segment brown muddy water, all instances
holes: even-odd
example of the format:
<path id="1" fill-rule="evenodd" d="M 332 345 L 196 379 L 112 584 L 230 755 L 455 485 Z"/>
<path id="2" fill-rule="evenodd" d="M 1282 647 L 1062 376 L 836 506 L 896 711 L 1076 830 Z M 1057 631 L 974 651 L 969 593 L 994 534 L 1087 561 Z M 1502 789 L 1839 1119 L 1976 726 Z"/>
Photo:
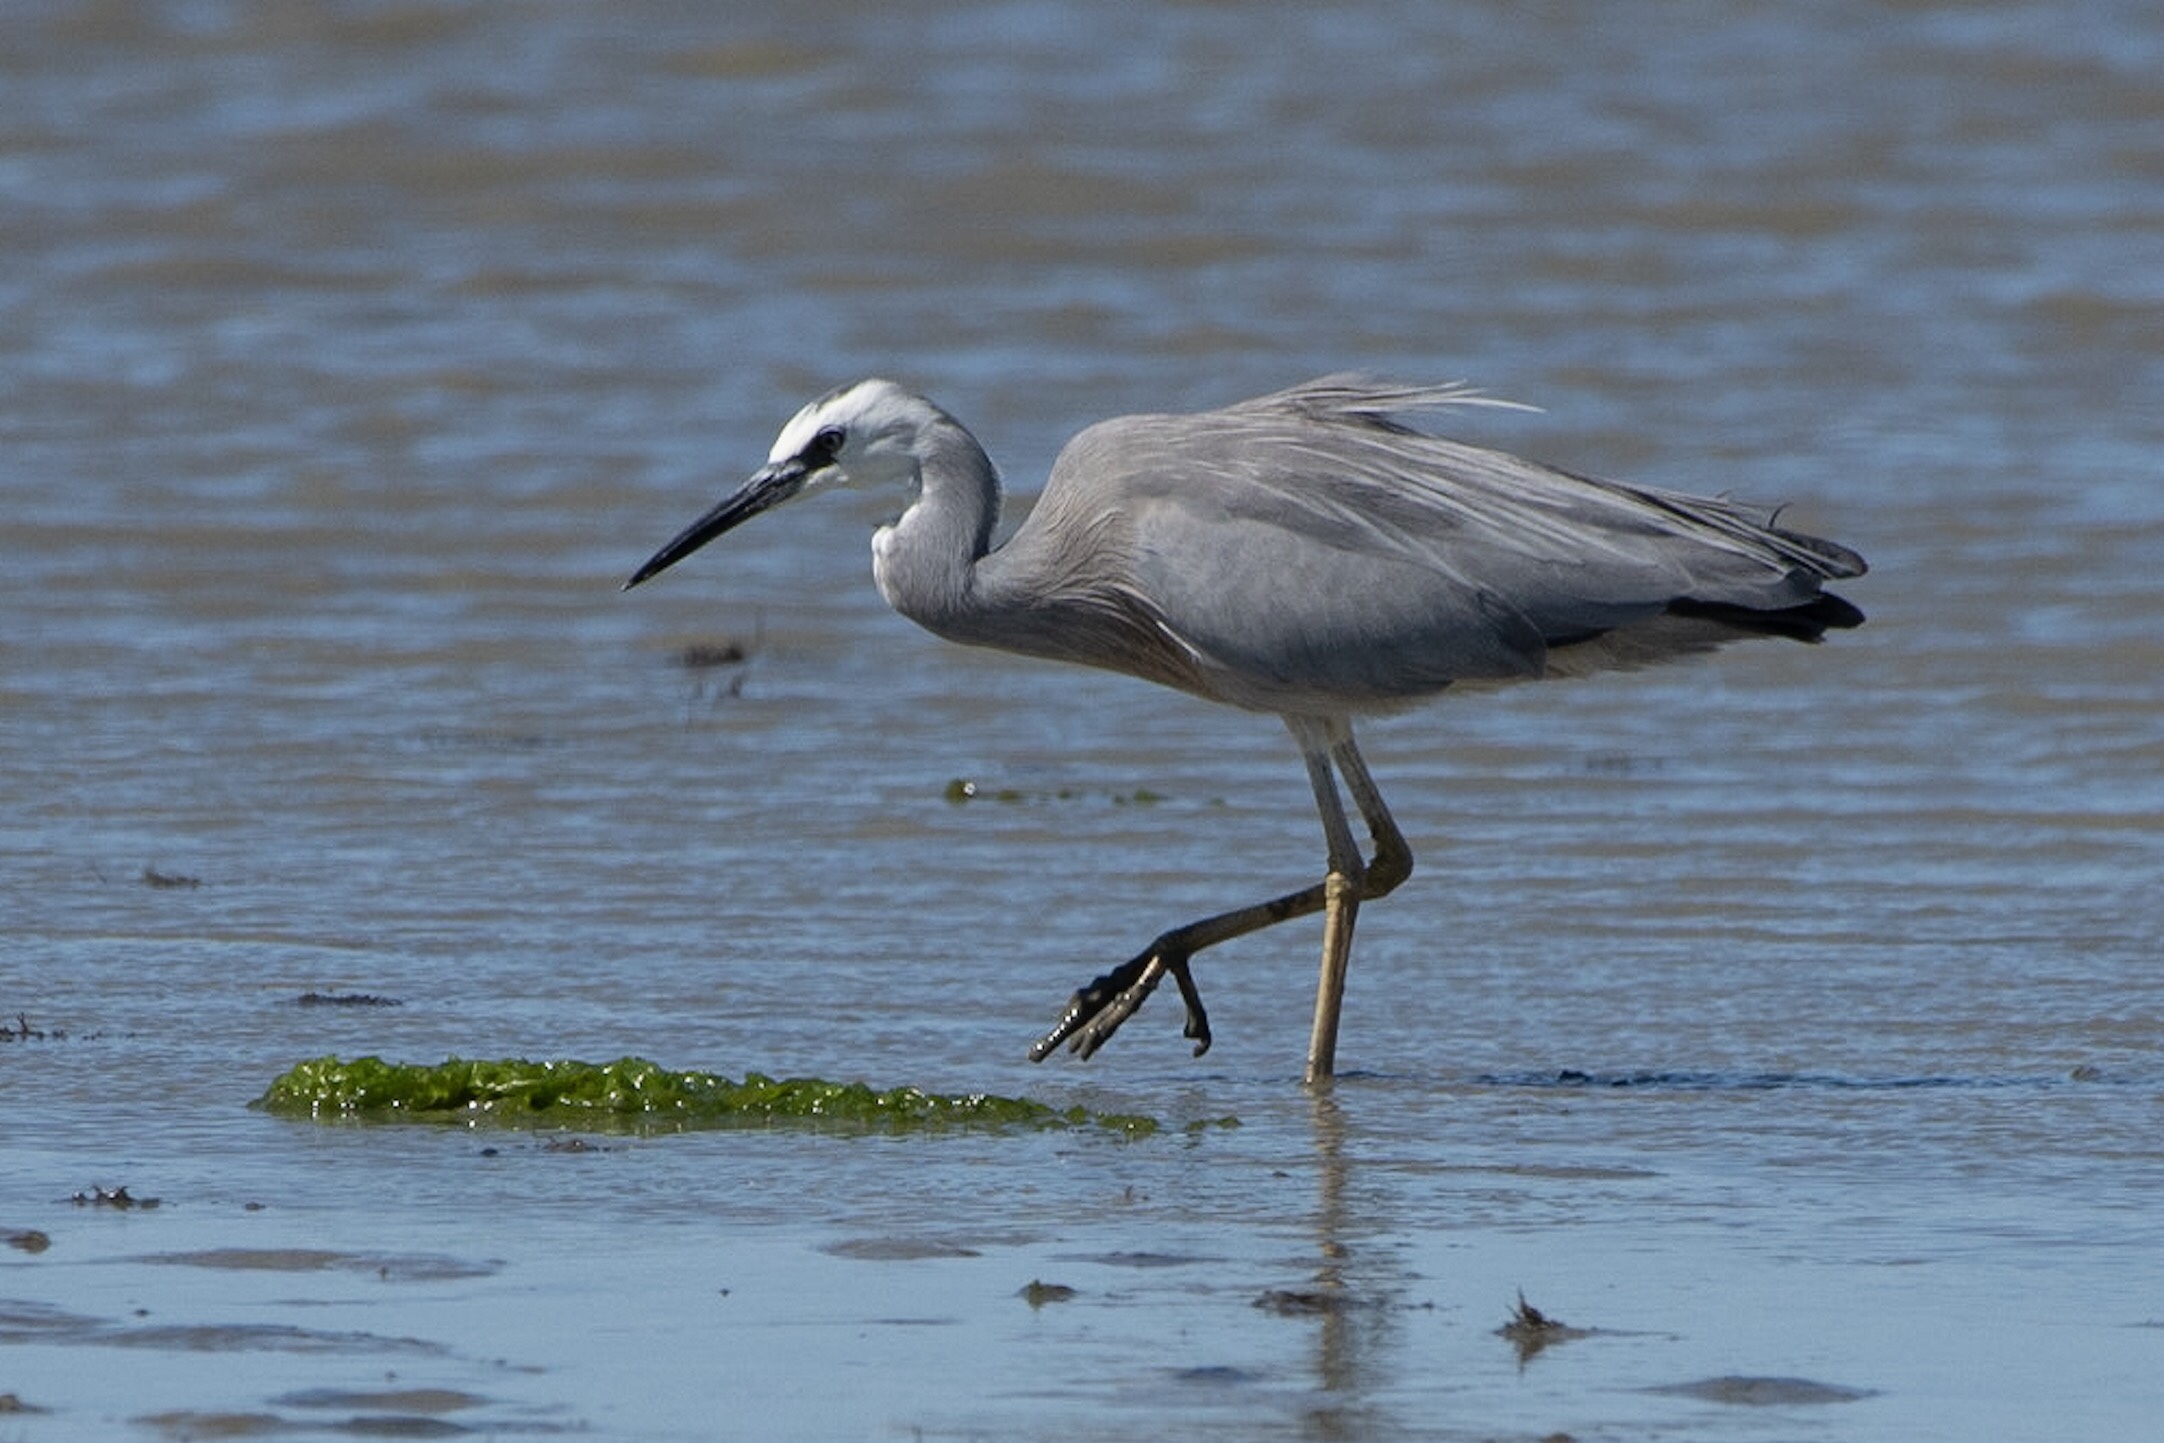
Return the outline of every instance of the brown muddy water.
<path id="1" fill-rule="evenodd" d="M 2047 1439 L 2155 1437 L 2164 1402 L 2164 12 L 2149 4 L 1496 5 L 806 6 L 28 1 L 0 18 L 0 1373 L 0 1440 L 367 1435 L 677 1439 Z M 1335 1089 L 1299 1088 L 1316 935 L 1288 927 L 1204 960 L 1218 1046 L 1191 1060 L 1166 995 L 1088 1066 L 1022 1058 L 1072 988 L 1171 923 L 1311 880 L 1321 840 L 1282 728 L 1127 681 L 948 648 L 884 611 L 868 581 L 869 502 L 836 496 L 761 522 L 628 598 L 626 572 L 753 465 L 802 399 L 864 373 L 918 383 L 978 429 L 1026 502 L 1064 436 L 1105 413 L 1217 404 L 1341 367 L 1478 382 L 1547 413 L 1469 417 L 1475 437 L 1585 469 L 1792 503 L 1791 521 L 1865 551 L 1867 628 L 1819 649 L 1770 645 L 1689 669 L 1463 700 L 1371 726 L 1367 746 L 1422 866 L 1363 920 Z M 610 1058 L 1024 1095 L 1165 1119 L 1143 1140 L 1092 1133 L 563 1135 L 296 1123 L 246 1106 L 286 1066 L 329 1053 Z M 1505 1336 L 1521 1296 L 1569 1333 Z"/>

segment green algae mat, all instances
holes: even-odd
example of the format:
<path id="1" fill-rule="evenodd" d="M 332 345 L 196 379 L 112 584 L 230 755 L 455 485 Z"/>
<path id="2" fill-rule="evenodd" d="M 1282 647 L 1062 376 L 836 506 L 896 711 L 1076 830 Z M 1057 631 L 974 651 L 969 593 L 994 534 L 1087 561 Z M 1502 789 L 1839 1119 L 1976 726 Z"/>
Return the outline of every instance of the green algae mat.
<path id="1" fill-rule="evenodd" d="M 888 1133 L 975 1129 L 1100 1129 L 1137 1137 L 1157 1131 L 1156 1120 L 986 1094 L 943 1095 L 906 1087 L 879 1091 L 862 1082 L 838 1083 L 812 1078 L 777 1079 L 750 1072 L 740 1081 L 708 1073 L 669 1070 L 645 1059 L 629 1057 L 609 1062 L 450 1059 L 435 1065 L 389 1063 L 373 1056 L 347 1060 L 328 1056 L 299 1064 L 276 1079 L 253 1105 L 278 1115 L 324 1120 L 492 1123 L 514 1127 L 574 1127 L 618 1131 L 787 1126 Z"/>

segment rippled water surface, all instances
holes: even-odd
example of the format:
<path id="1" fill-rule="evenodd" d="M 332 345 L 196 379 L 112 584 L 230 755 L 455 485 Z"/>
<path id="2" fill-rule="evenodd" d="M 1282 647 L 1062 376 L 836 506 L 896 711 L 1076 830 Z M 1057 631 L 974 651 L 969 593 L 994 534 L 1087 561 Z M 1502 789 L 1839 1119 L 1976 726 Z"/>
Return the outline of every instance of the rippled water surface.
<path id="1" fill-rule="evenodd" d="M 0 18 L 0 1267 L 0 1436 L 30 1440 L 360 1434 L 703 1438 L 2046 1439 L 2149 1436 L 2164 1412 L 2164 79 L 2164 18 L 2137 3 L 1797 6 L 805 4 L 764 17 L 661 3 L 31 3 Z M 1369 726 L 1366 747 L 1422 865 L 1363 918 L 1335 1089 L 1300 1089 L 1316 931 L 1289 926 L 1204 957 L 1217 1047 L 1192 1060 L 1164 996 L 1087 1066 L 1022 1058 L 1072 988 L 1170 924 L 1310 881 L 1322 856 L 1302 771 L 1281 727 L 1124 680 L 948 647 L 885 611 L 866 575 L 876 500 L 836 495 L 761 521 L 629 597 L 626 572 L 755 464 L 789 411 L 832 383 L 879 372 L 922 386 L 980 432 L 1025 506 L 1065 436 L 1102 414 L 1215 405 L 1341 367 L 1477 382 L 1546 410 L 1454 417 L 1472 436 L 1583 469 L 1791 503 L 1790 522 L 1862 549 L 1869 626 L 1819 649 L 1770 644 L 1689 668 L 1459 700 Z M 1055 1132 L 853 1137 L 788 1130 L 626 1136 L 311 1125 L 246 1107 L 288 1065 L 323 1053 L 613 1058 L 1030 1096 L 1164 1119 L 1153 1138 Z M 1522 1294 L 1581 1333 L 1526 1350 L 1498 1334 Z"/>

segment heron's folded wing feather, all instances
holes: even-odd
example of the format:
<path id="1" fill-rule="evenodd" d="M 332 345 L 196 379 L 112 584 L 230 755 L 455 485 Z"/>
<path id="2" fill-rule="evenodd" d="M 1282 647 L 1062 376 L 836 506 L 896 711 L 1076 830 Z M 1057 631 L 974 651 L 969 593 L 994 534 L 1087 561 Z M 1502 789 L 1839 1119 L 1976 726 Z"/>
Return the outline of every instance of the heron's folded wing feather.
<path id="1" fill-rule="evenodd" d="M 1333 379 L 1205 415 L 1125 417 L 1089 428 L 1063 452 L 1039 507 L 1048 528 L 1065 531 L 1081 522 L 1119 543 L 1123 579 L 1191 650 L 1261 684 L 1375 698 L 1424 694 L 1454 681 L 1540 674 L 1549 648 L 1652 619 L 1679 600 L 1757 611 L 1808 604 L 1824 579 L 1859 574 L 1863 562 L 1846 548 L 1775 528 L 1771 512 L 1740 503 L 1602 481 L 1399 426 L 1384 410 L 1461 401 L 1457 388 L 1356 389 L 1349 379 Z"/>

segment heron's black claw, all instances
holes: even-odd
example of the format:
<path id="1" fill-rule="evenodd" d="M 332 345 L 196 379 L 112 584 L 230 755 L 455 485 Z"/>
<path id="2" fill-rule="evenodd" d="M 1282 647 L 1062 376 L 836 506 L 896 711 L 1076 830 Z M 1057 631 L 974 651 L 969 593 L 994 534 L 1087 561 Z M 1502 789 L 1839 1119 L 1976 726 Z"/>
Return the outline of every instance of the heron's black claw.
<path id="1" fill-rule="evenodd" d="M 1192 1055 L 1199 1058 L 1209 1050 L 1213 1040 L 1205 1010 L 1187 960 L 1183 958 L 1175 962 L 1167 962 L 1166 969 L 1172 974 L 1179 989 L 1186 1012 L 1183 1035 L 1196 1043 Z"/>
<path id="2" fill-rule="evenodd" d="M 1144 954 L 1097 978 L 1073 994 L 1058 1024 L 1030 1049 L 1031 1060 L 1040 1061 L 1064 1043 L 1085 1060 L 1096 1051 L 1154 989 L 1160 972 L 1152 967 L 1152 954 Z"/>
<path id="3" fill-rule="evenodd" d="M 1122 968 L 1096 979 L 1072 994 L 1058 1024 L 1031 1047 L 1028 1054 L 1031 1061 L 1041 1062 L 1100 1011 L 1116 993 L 1113 984 L 1120 974 L 1129 968 Z"/>
<path id="4" fill-rule="evenodd" d="M 1206 1053 L 1211 1041 L 1207 1018 L 1185 957 L 1172 961 L 1151 950 L 1101 976 L 1073 994 L 1058 1024 L 1029 1049 L 1030 1060 L 1041 1061 L 1064 1043 L 1082 1060 L 1094 1055 L 1151 994 L 1166 973 L 1173 974 L 1186 1008 L 1185 1036 L 1196 1041 L 1195 1056 Z"/>

